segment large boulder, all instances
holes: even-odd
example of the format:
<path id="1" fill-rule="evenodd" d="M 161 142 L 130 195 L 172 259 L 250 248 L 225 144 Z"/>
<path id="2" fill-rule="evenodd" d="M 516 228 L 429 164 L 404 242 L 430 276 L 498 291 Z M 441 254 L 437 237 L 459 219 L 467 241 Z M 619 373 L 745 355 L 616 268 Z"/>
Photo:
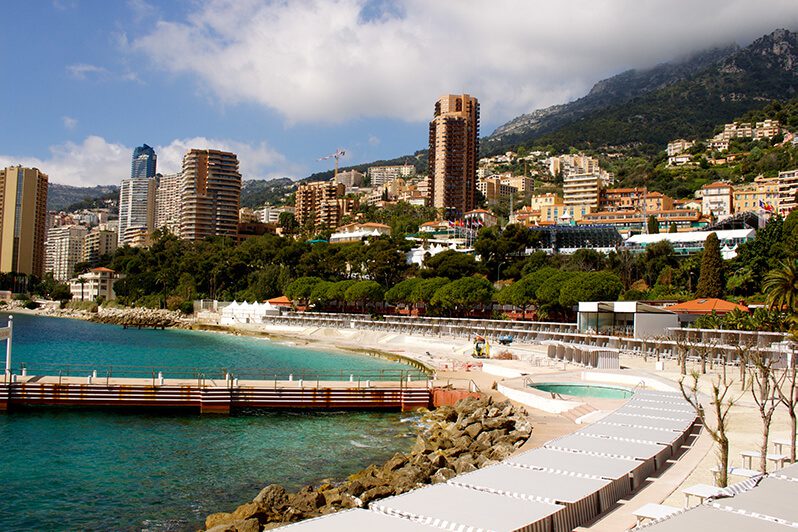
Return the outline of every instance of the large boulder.
<path id="1" fill-rule="evenodd" d="M 231 522 L 217 525 L 211 528 L 207 528 L 205 532 L 260 532 L 261 527 L 260 522 L 256 519 L 247 519 L 245 520 L 238 520 Z"/>
<path id="2" fill-rule="evenodd" d="M 278 510 L 284 507 L 288 501 L 288 496 L 284 486 L 273 484 L 262 489 L 259 493 L 252 501 L 265 508 L 273 510 Z"/>

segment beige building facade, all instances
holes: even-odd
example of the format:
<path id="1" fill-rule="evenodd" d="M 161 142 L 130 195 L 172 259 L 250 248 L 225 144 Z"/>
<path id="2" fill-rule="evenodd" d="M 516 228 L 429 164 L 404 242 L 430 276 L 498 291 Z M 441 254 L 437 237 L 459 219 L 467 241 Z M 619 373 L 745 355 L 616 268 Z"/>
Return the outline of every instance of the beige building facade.
<path id="1" fill-rule="evenodd" d="M 15 272 L 40 277 L 44 274 L 46 228 L 48 180 L 48 176 L 35 168 L 25 168 L 18 165 L 0 169 L 0 272 Z"/>
<path id="2" fill-rule="evenodd" d="M 156 204 L 155 229 L 165 229 L 175 235 L 179 235 L 181 199 L 181 187 L 182 173 L 176 173 L 159 176 L 156 194 Z"/>
<path id="3" fill-rule="evenodd" d="M 429 157 L 430 203 L 445 219 L 460 219 L 464 213 L 474 209 L 476 205 L 476 173 L 478 161 L 479 117 L 479 104 L 477 99 L 467 94 L 451 95 L 442 96 L 435 104 L 434 116 L 429 126 Z"/>
<path id="4" fill-rule="evenodd" d="M 45 273 L 52 273 L 55 280 L 60 281 L 68 281 L 74 274 L 74 267 L 81 259 L 84 239 L 88 231 L 86 226 L 74 225 L 51 228 L 48 232 L 45 248 Z"/>
<path id="5" fill-rule="evenodd" d="M 217 150 L 192 149 L 184 155 L 180 193 L 180 217 L 179 234 L 181 239 L 198 240 L 213 236 L 237 237 L 242 177 L 239 171 L 239 162 L 236 154 Z"/>

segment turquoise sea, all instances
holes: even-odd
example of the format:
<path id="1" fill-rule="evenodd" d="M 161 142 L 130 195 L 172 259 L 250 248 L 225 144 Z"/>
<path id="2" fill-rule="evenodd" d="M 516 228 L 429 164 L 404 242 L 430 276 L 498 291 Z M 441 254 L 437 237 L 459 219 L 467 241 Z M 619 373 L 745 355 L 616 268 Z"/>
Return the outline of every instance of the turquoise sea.
<path id="1" fill-rule="evenodd" d="M 335 412 L 327 413 L 294 413 L 248 412 L 226 417 L 179 414 L 126 413 L 59 409 L 32 409 L 0 414 L 0 530 L 196 530 L 209 512 L 228 511 L 255 496 L 260 488 L 274 482 L 293 488 L 327 478 L 339 479 L 375 461 L 380 461 L 412 446 L 414 428 L 407 414 Z M 13 366 L 25 361 L 31 369 L 44 364 L 78 364 L 151 366 L 281 368 L 287 371 L 316 370 L 372 370 L 407 369 L 404 365 L 370 357 L 279 345 L 267 340 L 188 331 L 125 330 L 120 327 L 73 320 L 14 315 Z M 4 325 L 7 317 L 0 314 L 0 325 Z"/>

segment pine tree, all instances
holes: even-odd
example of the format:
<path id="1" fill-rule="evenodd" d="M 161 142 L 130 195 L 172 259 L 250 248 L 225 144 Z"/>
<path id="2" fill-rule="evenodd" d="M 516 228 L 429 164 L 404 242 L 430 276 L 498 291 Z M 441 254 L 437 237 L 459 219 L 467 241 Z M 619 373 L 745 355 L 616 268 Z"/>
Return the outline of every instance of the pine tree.
<path id="1" fill-rule="evenodd" d="M 659 223 L 657 219 L 654 215 L 649 215 L 647 222 L 647 226 L 648 234 L 659 234 Z"/>
<path id="2" fill-rule="evenodd" d="M 720 245 L 719 240 L 715 233 L 710 233 L 704 244 L 704 250 L 700 270 L 700 275 L 697 287 L 696 297 L 711 298 L 722 298 L 725 291 L 724 268 L 723 261 L 720 251 Z"/>

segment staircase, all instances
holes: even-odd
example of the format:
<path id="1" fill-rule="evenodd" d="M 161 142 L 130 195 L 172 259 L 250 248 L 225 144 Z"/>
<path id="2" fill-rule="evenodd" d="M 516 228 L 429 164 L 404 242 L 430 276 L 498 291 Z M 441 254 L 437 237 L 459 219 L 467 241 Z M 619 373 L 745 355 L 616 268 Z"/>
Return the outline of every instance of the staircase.
<path id="1" fill-rule="evenodd" d="M 581 404 L 575 408 L 569 410 L 560 414 L 564 417 L 575 423 L 576 423 L 578 419 L 597 410 L 588 404 Z"/>

